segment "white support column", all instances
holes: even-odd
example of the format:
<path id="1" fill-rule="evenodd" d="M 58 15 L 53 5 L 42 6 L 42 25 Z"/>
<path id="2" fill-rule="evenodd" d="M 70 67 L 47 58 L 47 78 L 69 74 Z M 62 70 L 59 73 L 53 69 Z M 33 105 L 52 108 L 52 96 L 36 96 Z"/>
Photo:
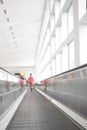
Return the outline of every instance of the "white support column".
<path id="1" fill-rule="evenodd" d="M 73 0 L 73 18 L 74 22 L 73 20 L 74 26 L 74 40 L 75 54 L 75 67 L 80 65 L 80 50 L 79 37 L 79 23 L 78 12 L 79 14 L 78 9 L 78 0 Z"/>

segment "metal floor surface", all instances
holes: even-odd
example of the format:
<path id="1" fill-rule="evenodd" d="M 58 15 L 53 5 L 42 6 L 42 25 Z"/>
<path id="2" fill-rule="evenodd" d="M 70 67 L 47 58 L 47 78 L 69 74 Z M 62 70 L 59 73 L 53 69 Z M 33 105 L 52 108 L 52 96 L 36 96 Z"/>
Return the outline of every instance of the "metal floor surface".
<path id="1" fill-rule="evenodd" d="M 59 110 L 50 102 L 44 97 L 35 90 L 32 91 L 32 93 L 29 89 L 28 91 L 20 106 L 15 115 L 13 119 L 10 124 L 9 128 L 6 130 L 82 130 L 79 128 L 74 124 Z"/>

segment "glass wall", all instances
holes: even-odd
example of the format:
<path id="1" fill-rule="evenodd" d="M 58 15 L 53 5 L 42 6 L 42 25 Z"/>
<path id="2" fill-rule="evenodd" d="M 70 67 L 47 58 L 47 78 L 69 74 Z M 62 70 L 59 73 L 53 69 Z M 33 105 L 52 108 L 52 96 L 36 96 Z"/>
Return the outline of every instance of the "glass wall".
<path id="1" fill-rule="evenodd" d="M 61 53 L 57 53 L 56 56 L 56 74 L 60 73 L 61 71 Z"/>
<path id="2" fill-rule="evenodd" d="M 74 68 L 75 64 L 74 49 L 74 41 L 73 41 L 68 45 L 69 55 L 68 53 L 69 59 L 69 63 L 68 66 L 69 64 L 69 69 Z"/>
<path id="3" fill-rule="evenodd" d="M 57 27 L 55 30 L 55 37 L 56 47 L 56 51 L 59 49 L 61 41 L 61 31 L 60 27 Z"/>
<path id="4" fill-rule="evenodd" d="M 62 67 L 62 72 L 66 71 L 67 69 L 68 71 L 68 50 L 67 46 L 65 46 L 62 51 L 62 59 L 61 57 L 62 63 L 61 62 Z"/>
<path id="5" fill-rule="evenodd" d="M 67 23 L 68 29 L 67 27 L 68 35 L 73 29 L 73 3 L 72 3 L 69 8 L 67 12 L 67 21 L 68 19 Z"/>
<path id="6" fill-rule="evenodd" d="M 36 80 L 39 81 L 40 79 L 39 80 L 40 76 L 44 80 L 44 75 L 48 75 L 45 77 L 49 77 L 48 78 L 56 74 L 58 74 L 65 71 L 83 64 L 87 63 L 87 56 L 86 58 L 87 52 L 86 50 L 87 46 L 87 35 L 86 37 L 87 31 L 87 16 L 86 7 L 87 1 L 85 0 L 71 1 L 73 0 L 59 0 L 61 1 L 55 0 L 46 0 L 46 5 L 44 11 L 44 17 L 42 22 L 41 31 L 38 47 L 38 50 L 36 56 Z M 49 68 L 50 72 L 48 71 L 49 74 L 47 74 L 47 68 Z M 77 48 L 79 48 L 79 49 L 77 52 Z M 79 57 L 79 53 L 80 51 L 80 55 Z M 51 67 L 46 67 L 49 66 Z"/>
<path id="7" fill-rule="evenodd" d="M 18 83 L 18 81 L 19 79 L 12 74 L 8 72 L 2 68 L 0 68 L 0 120 L 2 117 L 1 118 L 2 115 L 8 108 L 17 98 L 24 90 L 23 88 L 22 90 Z"/>

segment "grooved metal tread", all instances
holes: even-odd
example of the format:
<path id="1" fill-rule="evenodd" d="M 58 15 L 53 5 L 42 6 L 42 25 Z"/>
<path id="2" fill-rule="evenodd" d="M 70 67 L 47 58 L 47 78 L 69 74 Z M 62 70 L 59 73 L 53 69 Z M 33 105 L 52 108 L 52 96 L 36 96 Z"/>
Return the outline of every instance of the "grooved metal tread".
<path id="1" fill-rule="evenodd" d="M 79 128 L 74 124 L 60 111 L 44 97 L 35 90 L 32 91 L 32 92 L 29 90 L 26 95 L 14 117 L 12 122 L 11 123 L 10 128 L 9 126 L 8 130 L 82 130 Z"/>

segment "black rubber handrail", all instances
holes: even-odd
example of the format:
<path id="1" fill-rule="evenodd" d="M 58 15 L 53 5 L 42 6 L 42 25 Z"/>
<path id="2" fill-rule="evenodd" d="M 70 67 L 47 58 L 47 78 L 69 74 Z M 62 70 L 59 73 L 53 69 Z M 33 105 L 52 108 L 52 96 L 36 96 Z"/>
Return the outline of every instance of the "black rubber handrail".
<path id="1" fill-rule="evenodd" d="M 75 68 L 69 70 L 61 73 L 48 78 L 46 79 L 48 79 L 58 76 L 66 74 L 70 72 L 72 72 L 83 68 L 87 67 L 87 64 L 85 64 L 80 66 L 79 66 Z"/>

